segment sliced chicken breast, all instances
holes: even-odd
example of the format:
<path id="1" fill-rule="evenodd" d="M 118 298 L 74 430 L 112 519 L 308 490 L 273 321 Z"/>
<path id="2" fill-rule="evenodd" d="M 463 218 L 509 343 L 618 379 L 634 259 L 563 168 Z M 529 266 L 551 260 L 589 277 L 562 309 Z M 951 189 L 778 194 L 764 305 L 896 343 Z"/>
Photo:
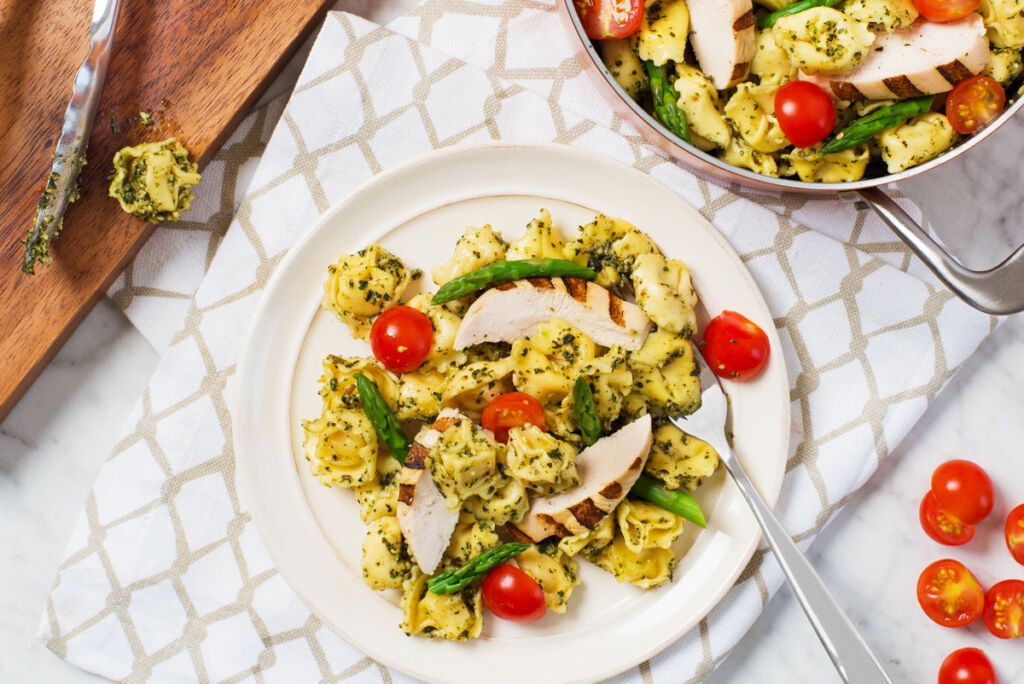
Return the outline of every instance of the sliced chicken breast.
<path id="1" fill-rule="evenodd" d="M 578 486 L 554 496 L 534 499 L 523 519 L 515 525 L 522 534 L 536 543 L 550 536 L 565 537 L 583 533 L 592 529 L 621 502 L 642 472 L 652 444 L 652 424 L 650 415 L 645 415 L 580 452 L 575 459 L 581 482 Z"/>
<path id="2" fill-rule="evenodd" d="M 638 306 L 623 300 L 595 283 L 575 278 L 531 278 L 498 284 L 486 292 L 471 305 L 461 323 L 454 342 L 455 349 L 459 350 L 481 342 L 511 341 L 527 336 L 544 323 L 554 318 L 562 319 L 574 326 L 600 345 L 609 346 L 619 345 L 631 351 L 641 347 L 652 323 Z"/>
<path id="3" fill-rule="evenodd" d="M 921 18 L 908 27 L 888 33 L 882 33 L 859 64 L 845 75 L 800 73 L 800 79 L 814 82 L 841 100 L 904 98 L 945 92 L 964 79 L 980 73 L 988 63 L 990 48 L 982 18 L 975 12 L 959 20 L 945 23 L 934 22 Z"/>
<path id="4" fill-rule="evenodd" d="M 702 71 L 719 91 L 732 86 L 747 77 L 754 53 L 755 37 L 752 0 L 687 0 L 690 16 L 690 41 Z"/>
<path id="5" fill-rule="evenodd" d="M 452 511 L 447 508 L 444 496 L 437 488 L 425 463 L 428 452 L 438 441 L 442 433 L 467 418 L 456 409 L 444 409 L 428 431 L 418 438 L 409 451 L 399 476 L 399 487 L 397 517 L 402 534 L 416 563 L 424 573 L 431 574 L 435 571 L 449 543 L 459 517 L 459 510 Z"/>

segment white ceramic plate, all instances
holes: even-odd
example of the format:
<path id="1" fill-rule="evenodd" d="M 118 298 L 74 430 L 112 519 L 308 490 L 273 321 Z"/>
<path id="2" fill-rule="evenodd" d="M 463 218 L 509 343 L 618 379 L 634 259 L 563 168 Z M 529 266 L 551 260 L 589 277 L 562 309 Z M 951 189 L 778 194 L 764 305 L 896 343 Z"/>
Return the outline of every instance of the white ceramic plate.
<path id="1" fill-rule="evenodd" d="M 328 211 L 292 249 L 273 276 L 249 330 L 238 367 L 234 437 L 239 483 L 264 541 L 282 574 L 308 606 L 341 636 L 381 663 L 413 676 L 435 682 L 588 682 L 614 675 L 666 648 L 705 616 L 732 585 L 756 548 L 761 532 L 737 489 L 721 470 L 697 494 L 710 525 L 705 531 L 690 524 L 676 546 L 683 555 L 671 583 L 646 593 L 581 560 L 581 584 L 574 592 L 567 613 L 522 626 L 486 615 L 482 638 L 460 643 L 406 637 L 399 628 L 398 592 L 378 593 L 363 585 L 359 552 L 365 529 L 350 491 L 324 488 L 308 473 L 302 450 L 301 420 L 319 415 L 318 379 L 325 354 L 370 355 L 367 345 L 352 338 L 344 325 L 319 308 L 326 269 L 341 253 L 354 251 L 376 241 L 425 274 L 448 259 L 465 226 L 489 223 L 508 239 L 517 237 L 542 207 L 550 210 L 555 224 L 568 235 L 599 211 L 631 221 L 655 240 L 667 255 L 686 260 L 705 308 L 713 315 L 726 308 L 741 311 L 767 331 L 774 351 L 766 370 L 756 381 L 730 386 L 736 451 L 768 501 L 778 496 L 787 457 L 789 429 L 788 382 L 772 318 L 752 278 L 725 240 L 681 198 L 647 176 L 616 161 L 568 147 L 491 145 L 439 151 L 379 176 Z"/>

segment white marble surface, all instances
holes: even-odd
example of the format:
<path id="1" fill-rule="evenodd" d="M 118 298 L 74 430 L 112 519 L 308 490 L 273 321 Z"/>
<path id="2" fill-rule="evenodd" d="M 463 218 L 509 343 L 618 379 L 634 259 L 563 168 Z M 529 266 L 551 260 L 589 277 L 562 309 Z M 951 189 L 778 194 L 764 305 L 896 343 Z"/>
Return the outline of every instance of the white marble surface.
<path id="1" fill-rule="evenodd" d="M 1024 315 L 1011 318 L 983 344 L 907 438 L 811 548 L 810 557 L 898 682 L 930 682 L 946 652 L 966 645 L 984 648 L 996 665 L 1001 681 L 1024 683 L 1024 658 L 1020 658 L 1020 643 L 998 641 L 978 623 L 965 630 L 947 630 L 930 623 L 917 606 L 913 592 L 919 570 L 939 557 L 952 556 L 965 560 L 985 585 L 1009 577 L 1024 577 L 1024 567 L 1014 564 L 1003 547 L 1000 516 L 1024 499 L 1024 460 L 1021 455 L 1024 407 Z M 56 657 L 33 637 L 70 530 L 92 482 L 157 361 L 156 354 L 111 303 L 104 301 L 97 307 L 10 416 L 0 426 L 0 543 L 7 553 L 0 569 L 0 682 L 100 682 Z M 965 157 L 904 187 L 926 209 L 944 240 L 971 265 L 993 264 L 1024 239 L 1024 197 L 1019 190 L 1017 165 L 1024 152 L 1024 120 Z M 840 681 L 791 595 L 784 589 L 772 600 L 760 620 L 708 682 L 760 682 L 764 684 Z M 998 485 L 997 510 L 967 548 L 950 550 L 930 542 L 919 529 L 916 511 L 934 465 L 951 457 L 967 457 L 984 464 Z M 338 4 L 382 22 L 416 0 L 341 0 Z"/>

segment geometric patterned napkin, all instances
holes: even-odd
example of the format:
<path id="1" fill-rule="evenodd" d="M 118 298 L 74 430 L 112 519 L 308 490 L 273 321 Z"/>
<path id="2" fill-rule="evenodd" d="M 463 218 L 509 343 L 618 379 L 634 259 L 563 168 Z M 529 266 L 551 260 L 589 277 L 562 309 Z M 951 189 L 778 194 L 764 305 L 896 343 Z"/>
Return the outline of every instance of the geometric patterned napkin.
<path id="1" fill-rule="evenodd" d="M 878 224 L 850 205 L 788 197 L 763 197 L 769 206 L 702 180 L 664 159 L 616 119 L 597 123 L 565 104 L 585 102 L 582 88 L 571 94 L 581 75 L 569 56 L 530 63 L 553 45 L 513 45 L 508 35 L 554 19 L 549 2 L 427 3 L 398 27 L 416 40 L 343 13 L 329 14 L 300 77 L 224 237 L 208 236 L 201 283 L 182 306 L 181 328 L 170 337 L 163 358 L 96 482 L 74 530 L 42 620 L 41 636 L 52 650 L 82 668 L 116 679 L 165 681 L 269 679 L 388 682 L 407 679 L 368 659 L 322 624 L 294 595 L 267 555 L 236 488 L 229 408 L 239 341 L 267 279 L 290 245 L 327 208 L 374 174 L 434 148 L 493 139 L 552 141 L 594 150 L 623 161 L 668 185 L 711 220 L 742 257 L 768 299 L 790 372 L 793 447 L 777 511 L 796 540 L 808 543 L 877 467 L 995 323 L 910 271 L 907 252 Z M 773 559 L 761 548 L 728 595 L 699 626 L 652 660 L 619 676 L 615 681 L 673 683 L 705 677 L 751 625 L 783 579 Z M 474 37 L 489 21 L 494 25 L 492 54 L 502 58 L 475 65 L 425 45 L 445 34 Z M 453 9 L 477 22 L 475 32 L 449 19 Z M 252 121 L 241 135 L 263 135 Z M 558 73 L 545 93 L 544 74 Z M 821 205 L 835 206 L 830 218 L 821 214 Z M 148 296 L 142 288 L 125 299 Z"/>

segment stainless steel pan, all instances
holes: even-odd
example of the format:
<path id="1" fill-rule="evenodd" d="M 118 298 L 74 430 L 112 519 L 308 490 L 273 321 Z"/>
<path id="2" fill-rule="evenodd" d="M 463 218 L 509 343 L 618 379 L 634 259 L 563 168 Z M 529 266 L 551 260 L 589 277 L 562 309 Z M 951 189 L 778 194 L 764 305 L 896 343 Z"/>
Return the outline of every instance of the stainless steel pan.
<path id="1" fill-rule="evenodd" d="M 993 314 L 1002 315 L 1024 311 L 1024 245 L 1020 246 L 1004 261 L 991 269 L 980 271 L 968 269 L 939 245 L 883 191 L 880 187 L 922 174 L 964 153 L 995 132 L 1024 106 L 1024 98 L 1018 98 L 999 117 L 980 132 L 964 140 L 932 161 L 896 174 L 883 175 L 845 183 L 810 183 L 764 176 L 729 164 L 686 143 L 671 133 L 621 89 L 606 67 L 584 31 L 571 0 L 560 0 L 560 13 L 578 48 L 576 57 L 614 109 L 622 116 L 632 121 L 643 137 L 675 160 L 702 176 L 759 190 L 818 194 L 836 194 L 865 202 L 956 295 L 977 309 Z"/>

